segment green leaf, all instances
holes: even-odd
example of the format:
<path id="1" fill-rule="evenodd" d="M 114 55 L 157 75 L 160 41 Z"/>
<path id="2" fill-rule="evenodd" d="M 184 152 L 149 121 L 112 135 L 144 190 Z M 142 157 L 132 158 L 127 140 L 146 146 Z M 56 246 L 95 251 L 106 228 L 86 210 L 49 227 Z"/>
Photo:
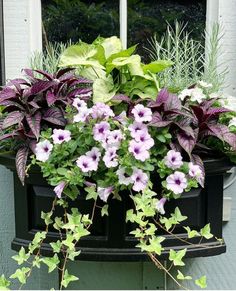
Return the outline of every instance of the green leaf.
<path id="1" fill-rule="evenodd" d="M 0 280 L 0 290 L 11 290 L 8 288 L 10 285 L 10 281 L 7 280 L 4 275 L 1 275 Z"/>
<path id="2" fill-rule="evenodd" d="M 35 257 L 32 263 L 33 267 L 37 267 L 39 270 L 41 263 L 40 265 L 41 260 L 39 256 L 35 256 Z"/>
<path id="3" fill-rule="evenodd" d="M 17 269 L 15 273 L 10 276 L 10 278 L 14 279 L 18 279 L 21 284 L 26 284 L 27 273 L 30 271 L 30 268 L 23 267 L 22 269 Z"/>
<path id="4" fill-rule="evenodd" d="M 60 253 L 61 248 L 62 244 L 59 240 L 56 242 L 54 242 L 50 243 L 51 247 L 52 247 L 54 253 Z"/>
<path id="5" fill-rule="evenodd" d="M 191 230 L 190 227 L 185 227 L 183 228 L 187 231 L 188 237 L 189 238 L 191 238 L 196 237 L 201 235 L 195 230 Z"/>
<path id="6" fill-rule="evenodd" d="M 41 217 L 44 221 L 47 226 L 53 222 L 51 218 L 52 214 L 53 214 L 52 211 L 51 211 L 47 213 L 46 213 L 42 211 L 41 213 Z"/>
<path id="7" fill-rule="evenodd" d="M 180 211 L 178 207 L 176 207 L 175 210 L 174 214 L 171 214 L 171 216 L 177 221 L 175 222 L 179 222 L 178 223 L 183 221 L 187 219 L 187 216 L 183 216 Z"/>
<path id="8" fill-rule="evenodd" d="M 98 193 L 96 191 L 96 187 L 94 186 L 90 186 L 92 187 L 86 187 L 84 190 L 88 193 L 86 197 L 86 201 L 87 200 L 91 199 L 96 200 L 98 196 Z"/>
<path id="9" fill-rule="evenodd" d="M 12 260 L 13 258 L 16 262 L 17 260 L 18 265 L 20 265 L 27 261 L 29 258 L 30 256 L 31 255 L 27 253 L 26 255 L 24 247 L 21 247 L 21 248 L 18 255 L 12 256 Z"/>
<path id="10" fill-rule="evenodd" d="M 125 50 L 123 50 L 117 53 L 113 54 L 107 59 L 107 63 L 110 64 L 108 63 L 112 63 L 113 60 L 117 58 L 124 57 L 128 57 L 132 55 L 135 50 L 137 46 L 138 45 L 135 45 Z"/>
<path id="11" fill-rule="evenodd" d="M 206 276 L 202 276 L 201 278 L 195 280 L 195 284 L 201 288 L 202 288 L 202 289 L 207 287 L 206 278 Z"/>
<path id="12" fill-rule="evenodd" d="M 67 286 L 68 286 L 70 282 L 79 280 L 79 278 L 73 275 L 71 275 L 68 273 L 68 269 L 67 271 L 66 269 L 61 283 L 63 287 L 67 288 Z"/>
<path id="13" fill-rule="evenodd" d="M 190 280 L 193 278 L 190 276 L 185 276 L 178 270 L 176 271 L 178 272 L 177 279 L 182 280 Z"/>
<path id="14" fill-rule="evenodd" d="M 58 168 L 57 171 L 58 174 L 62 176 L 66 176 L 68 172 L 68 169 L 64 168 Z"/>
<path id="15" fill-rule="evenodd" d="M 158 73 L 173 65 L 174 63 L 172 61 L 166 60 L 157 60 L 159 61 L 155 61 L 145 65 L 143 65 L 143 69 L 144 73 L 147 73 L 149 71 L 152 73 Z"/>
<path id="16" fill-rule="evenodd" d="M 104 215 L 108 216 L 108 204 L 107 204 L 103 206 L 101 210 L 101 216 L 106 216 Z"/>
<path id="17" fill-rule="evenodd" d="M 55 254 L 52 258 L 46 257 L 41 259 L 42 262 L 48 266 L 48 273 L 50 273 L 57 268 L 57 267 L 60 262 L 60 261 L 57 254 Z"/>
<path id="18" fill-rule="evenodd" d="M 93 86 L 93 102 L 95 103 L 99 102 L 106 103 L 112 99 L 116 93 L 116 89 L 114 87 L 113 81 L 111 76 L 109 76 L 109 78 L 104 79 L 98 78 L 94 81 Z"/>
<path id="19" fill-rule="evenodd" d="M 213 237 L 213 235 L 211 233 L 210 224 L 206 224 L 208 225 L 204 225 L 206 226 L 200 230 L 201 237 L 202 235 L 204 238 L 209 239 Z"/>
<path id="20" fill-rule="evenodd" d="M 106 59 L 107 59 L 112 55 L 118 53 L 122 50 L 122 46 L 121 41 L 118 37 L 114 36 L 107 38 L 104 39 L 104 41 L 100 43 L 104 49 Z"/>
<path id="21" fill-rule="evenodd" d="M 173 262 L 175 266 L 184 266 L 185 264 L 182 260 L 182 259 L 185 255 L 186 253 L 186 249 L 181 250 L 179 251 L 175 251 L 172 249 L 171 248 L 169 255 L 169 260 Z"/>
<path id="22" fill-rule="evenodd" d="M 74 261 L 75 257 L 79 256 L 81 252 L 82 251 L 70 251 L 69 249 L 68 254 L 68 258 L 72 261 Z"/>

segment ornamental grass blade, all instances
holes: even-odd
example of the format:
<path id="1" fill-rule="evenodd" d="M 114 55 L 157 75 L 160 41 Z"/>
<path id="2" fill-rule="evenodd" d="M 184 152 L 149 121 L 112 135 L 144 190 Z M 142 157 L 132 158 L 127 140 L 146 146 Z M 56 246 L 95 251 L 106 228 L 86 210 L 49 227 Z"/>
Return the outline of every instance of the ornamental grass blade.
<path id="1" fill-rule="evenodd" d="M 16 168 L 18 176 L 22 184 L 23 186 L 26 174 L 26 167 L 29 150 L 28 147 L 23 146 L 17 151 L 16 158 Z"/>

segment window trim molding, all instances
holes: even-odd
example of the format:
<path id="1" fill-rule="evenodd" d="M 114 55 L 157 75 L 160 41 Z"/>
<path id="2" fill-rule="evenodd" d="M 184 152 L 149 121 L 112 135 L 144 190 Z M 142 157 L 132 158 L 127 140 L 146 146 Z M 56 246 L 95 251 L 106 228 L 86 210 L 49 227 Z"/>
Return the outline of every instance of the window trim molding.
<path id="1" fill-rule="evenodd" d="M 4 44 L 4 29 L 3 12 L 3 0 L 0 0 L 0 73 L 0 85 L 3 85 L 5 82 L 5 61 Z"/>

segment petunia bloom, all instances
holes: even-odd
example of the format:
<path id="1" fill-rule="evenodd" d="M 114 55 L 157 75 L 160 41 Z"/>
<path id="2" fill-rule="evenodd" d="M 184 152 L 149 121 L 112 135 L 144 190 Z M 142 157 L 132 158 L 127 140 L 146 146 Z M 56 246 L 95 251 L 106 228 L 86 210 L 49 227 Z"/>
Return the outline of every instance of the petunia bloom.
<path id="1" fill-rule="evenodd" d="M 173 151 L 175 150 L 170 150 L 165 157 L 164 160 L 165 165 L 169 168 L 174 169 L 180 168 L 183 164 L 182 157 L 180 153 L 181 152 Z"/>
<path id="2" fill-rule="evenodd" d="M 83 155 L 79 157 L 76 162 L 77 166 L 82 170 L 80 171 L 87 173 L 85 172 L 96 171 L 97 169 L 97 163 L 92 160 L 92 158 L 85 155 Z"/>
<path id="3" fill-rule="evenodd" d="M 140 142 L 136 142 L 135 140 L 131 140 L 129 144 L 129 148 L 128 149 L 130 153 L 132 153 L 136 160 L 144 161 L 150 157 L 149 153 L 144 144 Z"/>
<path id="4" fill-rule="evenodd" d="M 129 125 L 128 129 L 129 129 L 131 135 L 134 139 L 137 135 L 138 134 L 140 134 L 144 132 L 148 132 L 148 129 L 146 125 L 142 123 L 138 122 L 134 122 L 133 124 Z"/>
<path id="5" fill-rule="evenodd" d="M 137 142 L 141 142 L 146 149 L 148 150 L 152 147 L 154 146 L 154 141 L 153 139 L 147 131 L 138 131 L 135 136 L 136 137 L 134 137 Z"/>
<path id="6" fill-rule="evenodd" d="M 91 158 L 94 162 L 98 163 L 101 156 L 101 152 L 100 152 L 99 148 L 95 147 L 94 146 L 91 150 L 86 153 L 86 156 Z"/>
<path id="7" fill-rule="evenodd" d="M 54 144 L 60 144 L 64 142 L 69 142 L 67 141 L 71 140 L 71 132 L 69 130 L 55 129 L 53 131 L 52 137 Z"/>
<path id="8" fill-rule="evenodd" d="M 73 101 L 72 105 L 79 111 L 83 108 L 87 108 L 87 105 L 85 101 L 78 98 L 75 98 Z"/>
<path id="9" fill-rule="evenodd" d="M 103 103 L 99 102 L 94 105 L 93 104 L 92 111 L 92 116 L 94 119 L 101 118 L 113 117 L 115 116 L 114 113 L 111 108 L 107 105 Z"/>
<path id="10" fill-rule="evenodd" d="M 167 183 L 166 187 L 167 189 L 172 191 L 175 195 L 180 194 L 187 188 L 187 180 L 185 174 L 181 172 L 177 171 L 167 177 L 166 181 Z"/>
<path id="11" fill-rule="evenodd" d="M 106 139 L 108 132 L 109 134 L 110 129 L 110 125 L 106 121 L 102 121 L 102 122 L 95 124 L 93 130 L 93 136 L 96 141 L 104 141 Z"/>
<path id="12" fill-rule="evenodd" d="M 118 175 L 119 184 L 122 185 L 126 185 L 126 186 L 133 183 L 133 182 L 130 176 L 126 174 L 125 170 L 126 169 L 121 167 L 116 171 L 117 177 Z"/>
<path id="13" fill-rule="evenodd" d="M 60 199 L 63 191 L 65 187 L 66 183 L 63 181 L 61 182 L 53 189 L 58 198 Z"/>
<path id="14" fill-rule="evenodd" d="M 47 161 L 53 148 L 53 146 L 47 139 L 36 144 L 35 151 L 37 161 L 38 160 L 43 162 Z"/>
<path id="15" fill-rule="evenodd" d="M 191 162 L 188 164 L 189 168 L 189 175 L 190 177 L 198 179 L 202 177 L 203 174 L 201 168 L 200 169 L 199 165 L 195 165 Z"/>
<path id="16" fill-rule="evenodd" d="M 86 107 L 82 107 L 74 117 L 73 121 L 76 122 L 85 122 L 88 118 L 91 112 L 91 109 L 90 109 Z"/>
<path id="17" fill-rule="evenodd" d="M 131 179 L 133 182 L 134 183 L 132 189 L 137 192 L 139 192 L 145 189 L 148 183 L 148 178 L 147 174 L 142 171 L 142 170 L 135 168 L 134 167 L 133 172 L 131 178 Z"/>
<path id="18" fill-rule="evenodd" d="M 109 146 L 113 146 L 118 148 L 119 147 L 121 142 L 123 138 L 123 134 L 122 134 L 121 130 L 113 130 L 112 132 L 111 130 L 107 136 L 106 141 L 106 145 Z"/>
<path id="19" fill-rule="evenodd" d="M 104 156 L 103 159 L 104 162 L 107 168 L 110 168 L 118 166 L 118 161 L 117 157 L 118 159 L 117 152 L 116 154 L 117 148 L 115 147 L 109 147 L 106 151 Z"/>
<path id="20" fill-rule="evenodd" d="M 167 200 L 167 199 L 163 197 L 164 198 L 162 198 L 159 200 L 157 202 L 155 206 L 157 211 L 161 214 L 164 215 L 165 213 L 165 211 L 164 206 Z"/>
<path id="21" fill-rule="evenodd" d="M 152 119 L 152 112 L 150 108 L 147 108 L 142 105 L 143 104 L 139 104 L 137 105 L 133 108 L 131 112 L 134 116 L 136 122 L 150 122 Z"/>
<path id="22" fill-rule="evenodd" d="M 115 188 L 111 186 L 109 187 L 104 188 L 102 187 L 98 187 L 97 191 L 98 195 L 102 201 L 107 202 L 107 200 L 110 195 L 114 189 Z"/>

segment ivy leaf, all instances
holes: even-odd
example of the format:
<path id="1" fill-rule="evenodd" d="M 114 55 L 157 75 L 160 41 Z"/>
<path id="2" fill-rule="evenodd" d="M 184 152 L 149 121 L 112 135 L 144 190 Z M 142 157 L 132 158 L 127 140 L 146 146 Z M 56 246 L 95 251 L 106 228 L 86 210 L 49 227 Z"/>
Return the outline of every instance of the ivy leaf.
<path id="1" fill-rule="evenodd" d="M 22 269 L 17 269 L 15 273 L 10 276 L 10 278 L 14 279 L 18 279 L 21 284 L 26 284 L 27 273 L 30 271 L 30 268 L 23 267 Z"/>
<path id="2" fill-rule="evenodd" d="M 10 281 L 7 280 L 3 274 L 0 278 L 0 290 L 11 290 L 8 288 L 10 285 Z"/>
<path id="3" fill-rule="evenodd" d="M 24 247 L 21 247 L 21 248 L 18 255 L 12 256 L 12 260 L 13 258 L 16 262 L 17 260 L 18 265 L 20 265 L 27 261 L 29 258 L 30 256 L 31 255 L 27 253 L 26 255 Z"/>
<path id="4" fill-rule="evenodd" d="M 129 222 L 134 222 L 135 221 L 135 217 L 136 215 L 134 213 L 133 209 L 129 209 L 126 213 L 126 222 L 131 221 Z"/>
<path id="5" fill-rule="evenodd" d="M 59 240 L 56 242 L 54 242 L 50 243 L 51 247 L 52 247 L 54 253 L 60 253 L 61 248 L 62 244 Z"/>
<path id="6" fill-rule="evenodd" d="M 101 216 L 106 216 L 104 215 L 108 216 L 108 204 L 107 204 L 103 206 L 101 210 Z"/>
<path id="7" fill-rule="evenodd" d="M 182 280 L 190 280 L 193 278 L 190 276 L 185 276 L 178 270 L 176 271 L 178 272 L 177 279 Z"/>
<path id="8" fill-rule="evenodd" d="M 42 211 L 41 213 L 41 217 L 44 221 L 47 226 L 53 222 L 51 218 L 52 214 L 52 211 L 51 211 L 47 213 L 46 213 Z"/>
<path id="9" fill-rule="evenodd" d="M 183 228 L 187 231 L 188 237 L 188 238 L 192 238 L 197 236 L 201 236 L 200 235 L 196 230 L 191 230 L 190 227 L 185 227 Z"/>
<path id="10" fill-rule="evenodd" d="M 179 222 L 178 223 L 183 221 L 187 219 L 187 216 L 183 216 L 180 211 L 178 207 L 176 207 L 175 210 L 174 214 L 171 214 L 171 216 L 177 221 L 175 222 Z"/>
<path id="11" fill-rule="evenodd" d="M 206 224 L 208 225 L 204 225 L 206 226 L 200 230 L 200 232 L 201 236 L 202 236 L 207 239 L 209 239 L 213 237 L 213 236 L 210 231 L 211 231 L 210 226 L 210 224 Z"/>
<path id="12" fill-rule="evenodd" d="M 169 260 L 173 262 L 175 266 L 184 266 L 185 264 L 182 260 L 182 259 L 185 255 L 186 253 L 186 249 L 181 250 L 179 251 L 175 251 L 172 249 L 171 248 L 169 255 Z"/>
<path id="13" fill-rule="evenodd" d="M 87 193 L 86 200 L 90 200 L 91 199 L 96 200 L 98 196 L 98 193 L 96 191 L 96 187 L 94 186 L 89 186 L 91 187 L 86 187 L 85 190 L 88 194 Z"/>
<path id="14" fill-rule="evenodd" d="M 57 266 L 60 262 L 60 261 L 57 254 L 55 254 L 52 258 L 46 257 L 41 259 L 42 262 L 48 266 L 48 273 L 50 273 L 57 268 Z"/>
<path id="15" fill-rule="evenodd" d="M 206 278 L 206 276 L 202 276 L 201 278 L 195 280 L 195 284 L 201 288 L 202 288 L 202 289 L 207 287 Z"/>
<path id="16" fill-rule="evenodd" d="M 35 257 L 32 263 L 33 267 L 37 267 L 39 270 L 40 266 L 40 257 L 39 256 L 35 256 Z"/>
<path id="17" fill-rule="evenodd" d="M 75 257 L 79 256 L 81 252 L 82 251 L 68 251 L 68 258 L 72 261 L 74 261 Z"/>
<path id="18" fill-rule="evenodd" d="M 62 282 L 61 283 L 63 287 L 67 288 L 67 286 L 68 286 L 70 282 L 79 280 L 79 278 L 73 275 L 70 275 L 68 272 L 68 270 L 65 270 L 65 271 Z"/>

